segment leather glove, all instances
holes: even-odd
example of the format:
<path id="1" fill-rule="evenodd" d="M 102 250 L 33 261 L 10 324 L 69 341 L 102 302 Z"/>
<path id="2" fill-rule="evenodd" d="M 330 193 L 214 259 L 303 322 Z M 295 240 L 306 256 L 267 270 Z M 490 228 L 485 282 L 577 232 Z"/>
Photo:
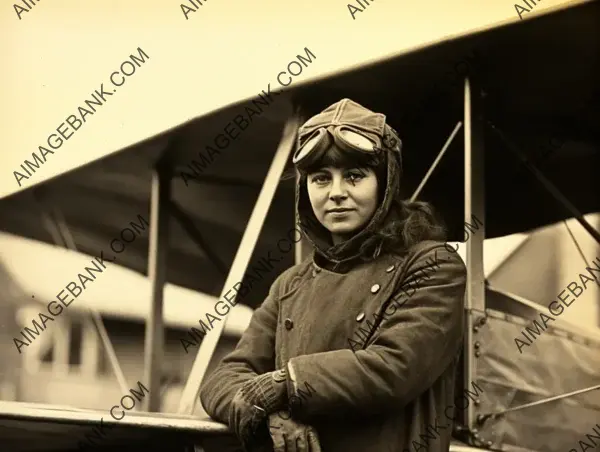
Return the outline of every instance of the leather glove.
<path id="1" fill-rule="evenodd" d="M 317 433 L 313 427 L 296 422 L 289 415 L 286 417 L 282 416 L 283 411 L 269 415 L 268 419 L 270 436 L 273 443 L 273 452 L 321 452 L 321 448 Z"/>
<path id="2" fill-rule="evenodd" d="M 267 412 L 249 402 L 240 389 L 235 395 L 230 405 L 228 422 L 229 426 L 234 432 L 236 436 L 242 444 L 245 450 L 249 450 L 249 447 L 256 441 L 256 434 L 259 429 L 261 424 L 267 419 Z"/>
<path id="3" fill-rule="evenodd" d="M 263 409 L 267 415 L 282 409 L 286 406 L 288 400 L 287 389 L 287 373 L 285 369 L 275 371 L 263 374 L 255 377 L 243 385 L 241 389 L 243 396 L 248 403 L 255 405 Z"/>
<path id="4" fill-rule="evenodd" d="M 235 395 L 230 406 L 228 424 L 245 448 L 250 444 L 256 442 L 257 433 L 269 414 L 285 407 L 287 400 L 287 389 L 286 382 L 287 374 L 284 369 L 257 376 L 244 384 Z"/>

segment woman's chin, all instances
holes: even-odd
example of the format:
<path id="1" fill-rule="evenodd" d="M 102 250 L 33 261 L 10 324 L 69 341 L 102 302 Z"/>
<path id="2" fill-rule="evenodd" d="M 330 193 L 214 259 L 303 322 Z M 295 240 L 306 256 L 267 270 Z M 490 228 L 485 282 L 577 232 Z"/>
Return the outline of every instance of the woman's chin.
<path id="1" fill-rule="evenodd" d="M 344 236 L 351 236 L 355 234 L 359 229 L 356 225 L 350 224 L 337 224 L 333 225 L 329 225 L 328 230 L 333 234 Z"/>

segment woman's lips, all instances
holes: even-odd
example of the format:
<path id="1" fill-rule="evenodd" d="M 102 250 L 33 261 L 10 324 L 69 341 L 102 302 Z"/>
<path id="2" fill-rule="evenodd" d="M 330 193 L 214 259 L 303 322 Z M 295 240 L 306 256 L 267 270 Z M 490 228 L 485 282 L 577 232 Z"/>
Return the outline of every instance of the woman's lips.
<path id="1" fill-rule="evenodd" d="M 337 215 L 342 215 L 347 214 L 356 209 L 345 209 L 341 210 L 331 210 L 327 211 L 328 214 Z"/>

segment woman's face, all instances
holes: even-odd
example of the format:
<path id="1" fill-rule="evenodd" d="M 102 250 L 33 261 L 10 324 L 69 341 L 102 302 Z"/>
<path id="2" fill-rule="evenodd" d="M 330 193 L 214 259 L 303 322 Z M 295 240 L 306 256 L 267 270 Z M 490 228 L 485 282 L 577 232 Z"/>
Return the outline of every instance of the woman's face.
<path id="1" fill-rule="evenodd" d="M 337 244 L 352 236 L 368 223 L 378 207 L 378 197 L 377 193 L 378 183 L 375 173 L 371 168 L 356 168 L 346 169 L 328 166 L 309 174 L 307 178 L 307 190 L 314 214 L 320 223 L 332 233 L 333 243 Z"/>

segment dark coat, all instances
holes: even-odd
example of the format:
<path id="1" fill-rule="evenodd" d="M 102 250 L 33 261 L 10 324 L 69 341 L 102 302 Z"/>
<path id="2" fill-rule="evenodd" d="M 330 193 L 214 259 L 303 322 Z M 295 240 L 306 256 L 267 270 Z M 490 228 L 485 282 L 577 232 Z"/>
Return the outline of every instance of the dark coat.
<path id="1" fill-rule="evenodd" d="M 287 366 L 295 381 L 289 389 L 290 396 L 301 390 L 302 403 L 292 411 L 294 416 L 317 429 L 324 452 L 448 451 L 452 429 L 444 410 L 453 404 L 456 365 L 463 337 L 463 304 L 466 276 L 464 262 L 441 243 L 428 241 L 417 245 L 402 259 L 397 256 L 385 255 L 372 262 L 357 266 L 344 274 L 319 269 L 311 258 L 285 271 L 274 283 L 266 300 L 255 312 L 249 326 L 234 351 L 226 357 L 204 383 L 200 395 L 202 404 L 209 415 L 222 422 L 227 422 L 229 405 L 238 388 L 252 377 Z"/>

